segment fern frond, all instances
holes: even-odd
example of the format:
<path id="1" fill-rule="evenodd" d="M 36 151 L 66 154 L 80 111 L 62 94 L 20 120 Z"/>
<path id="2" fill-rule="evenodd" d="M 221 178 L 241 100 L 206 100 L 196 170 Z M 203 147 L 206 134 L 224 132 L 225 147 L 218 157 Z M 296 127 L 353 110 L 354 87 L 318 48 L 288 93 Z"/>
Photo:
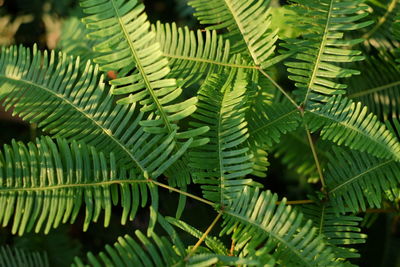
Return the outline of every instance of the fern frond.
<path id="1" fill-rule="evenodd" d="M 120 200 L 123 209 L 120 223 L 125 224 L 128 219 L 133 220 L 139 205 L 144 206 L 147 202 L 149 189 L 152 199 L 152 206 L 156 211 L 158 204 L 157 192 L 154 185 L 147 185 L 148 181 L 136 173 L 134 169 L 119 168 L 113 153 L 107 158 L 104 153 L 98 152 L 92 147 L 74 142 L 70 145 L 64 140 L 60 139 L 55 143 L 48 137 L 38 138 L 36 145 L 32 143 L 26 145 L 13 141 L 12 146 L 4 145 L 4 151 L 0 155 L 0 205 L 5 208 L 0 210 L 0 222 L 3 226 L 12 225 L 11 231 L 20 235 L 33 229 L 38 233 L 43 227 L 46 234 L 52 228 L 56 228 L 61 223 L 74 222 L 82 206 L 85 207 L 84 231 L 86 230 L 91 222 L 96 222 L 104 209 L 104 225 L 108 226 L 110 220 L 112 204 L 116 205 Z"/>
<path id="2" fill-rule="evenodd" d="M 289 133 L 283 136 L 281 142 L 273 148 L 274 156 L 281 159 L 282 163 L 290 170 L 293 170 L 302 177 L 310 180 L 311 181 L 318 180 L 318 174 L 317 170 L 308 139 L 306 133 L 303 129 L 300 128 L 297 130 Z M 318 140 L 315 144 L 315 148 L 318 155 L 319 161 L 322 166 L 327 162 L 327 158 L 328 156 L 327 152 L 331 146 L 328 141 Z"/>
<path id="3" fill-rule="evenodd" d="M 170 134 L 153 135 L 145 132 L 138 122 L 144 118 L 144 113 L 135 111 L 135 105 L 116 106 L 103 83 L 103 76 L 99 77 L 98 68 L 87 62 L 85 69 L 81 70 L 79 61 L 60 53 L 58 57 L 51 51 L 50 58 L 45 50 L 43 54 L 43 64 L 38 63 L 42 61 L 42 54 L 34 47 L 32 55 L 29 49 L 21 47 L 2 48 L 0 56 L 0 98 L 7 110 L 14 107 L 13 113 L 18 115 L 23 119 L 32 123 L 37 123 L 40 128 L 58 137 L 81 141 L 96 147 L 99 151 L 114 152 L 120 165 L 125 164 L 138 170 L 143 174 L 147 172 L 151 178 L 156 178 L 175 162 L 187 148 L 189 143 L 181 147 L 179 151 L 175 152 L 174 132 Z"/>
<path id="4" fill-rule="evenodd" d="M 361 38 L 365 39 L 364 44 L 368 44 L 378 49 L 387 50 L 392 50 L 397 47 L 399 43 L 397 41 L 391 30 L 392 27 L 395 22 L 400 10 L 400 3 L 396 0 L 379 0 L 375 1 L 367 1 L 371 8 L 369 9 L 370 17 L 375 23 L 365 29 L 364 33 Z"/>
<path id="5" fill-rule="evenodd" d="M 171 71 L 167 76 L 176 78 L 181 86 L 185 85 L 186 87 L 197 82 L 209 73 L 217 72 L 226 65 L 230 65 L 229 58 L 230 47 L 228 41 L 224 41 L 221 36 L 217 36 L 216 31 L 212 31 L 206 30 L 203 32 L 199 30 L 195 32 L 186 27 L 183 28 L 177 27 L 175 23 L 169 24 L 170 23 L 163 24 L 157 21 L 156 26 L 152 25 L 152 29 L 156 32 L 156 41 L 160 43 L 163 56 L 169 58 L 169 64 Z"/>
<path id="6" fill-rule="evenodd" d="M 378 120 L 376 116 L 368 112 L 367 107 L 364 107 L 360 102 L 355 103 L 348 99 L 341 96 L 334 96 L 323 106 L 317 105 L 317 107 L 310 111 L 306 111 L 304 120 L 308 123 L 310 131 L 314 132 L 321 129 L 321 135 L 323 139 L 332 141 L 340 145 L 344 145 L 348 147 L 362 152 L 365 151 L 377 157 L 389 159 L 400 160 L 400 145 L 396 137 Z"/>
<path id="7" fill-rule="evenodd" d="M 361 64 L 357 64 L 357 68 L 361 70 L 362 74 L 363 75 L 355 76 L 348 80 L 349 87 L 347 97 L 363 103 L 375 114 L 384 121 L 388 120 L 394 115 L 400 115 L 400 97 L 399 90 L 400 88 L 399 69 L 393 59 L 393 55 L 386 53 L 373 57 L 371 57 Z"/>
<path id="8" fill-rule="evenodd" d="M 46 267 L 50 266 L 48 261 L 47 254 L 43 253 L 35 252 L 31 252 L 25 251 L 16 247 L 12 248 L 8 246 L 2 246 L 0 249 L 0 266 L 5 267 L 9 266 L 18 267 Z"/>
<path id="9" fill-rule="evenodd" d="M 119 237 L 117 242 L 112 246 L 106 245 L 104 252 L 100 252 L 97 257 L 90 252 L 87 255 L 87 262 L 92 266 L 105 266 L 109 267 L 114 266 L 157 266 L 161 267 L 166 266 L 182 266 L 183 264 L 184 251 L 176 251 L 172 242 L 165 237 L 160 237 L 154 234 L 151 239 L 147 237 L 138 230 L 134 232 L 138 241 L 126 234 L 124 237 Z M 80 267 L 87 266 L 81 259 L 75 257 L 74 267 Z"/>
<path id="10" fill-rule="evenodd" d="M 335 148 L 330 158 L 326 174 L 327 193 L 329 194 L 332 205 L 337 211 L 344 212 L 348 210 L 353 212 L 364 211 L 369 207 L 373 208 L 376 207 L 380 209 L 384 195 L 393 199 L 393 191 L 398 187 L 400 180 L 400 169 L 398 163 L 391 159 L 378 159 L 365 153 L 361 153 L 356 151 L 347 151 L 343 149 Z"/>
<path id="11" fill-rule="evenodd" d="M 191 226 L 183 221 L 171 217 L 167 217 L 166 220 L 171 224 L 181 229 L 187 233 L 199 239 L 202 237 L 203 233 L 199 230 Z M 228 254 L 228 250 L 221 240 L 220 240 L 216 237 L 209 235 L 207 235 L 204 241 L 207 246 L 215 253 L 219 254 L 224 255 Z"/>
<path id="12" fill-rule="evenodd" d="M 288 77 L 293 80 L 298 89 L 294 92 L 299 96 L 299 98 L 307 109 L 309 100 L 326 102 L 329 96 L 341 94 L 345 93 L 346 85 L 339 83 L 332 79 L 339 78 L 349 77 L 355 74 L 359 74 L 359 71 L 342 67 L 334 63 L 341 62 L 341 63 L 358 61 L 364 58 L 360 51 L 344 49 L 344 47 L 353 45 L 362 41 L 362 39 L 357 39 L 349 40 L 343 39 L 344 32 L 360 29 L 371 24 L 373 21 L 360 21 L 369 14 L 365 13 L 366 6 L 361 5 L 362 1 L 346 0 L 306 0 L 294 0 L 296 13 L 293 23 L 298 23 L 303 24 L 303 29 L 307 33 L 303 34 L 303 39 L 288 41 L 287 47 L 295 52 L 301 48 L 298 53 L 294 53 L 293 57 L 296 61 L 286 63 L 288 72 L 292 74 Z"/>
<path id="13" fill-rule="evenodd" d="M 228 256 L 224 254 L 202 253 L 197 253 L 187 258 L 188 252 L 182 246 L 182 242 L 177 235 L 174 229 L 166 221 L 161 222 L 162 226 L 169 233 L 169 238 L 164 236 L 160 236 L 154 233 L 148 238 L 139 231 L 135 231 L 136 240 L 128 235 L 123 237 L 119 237 L 117 242 L 112 246 L 106 245 L 104 252 L 100 252 L 98 256 L 94 256 L 90 251 L 87 255 L 87 262 L 93 266 L 141 266 L 145 267 L 150 266 L 157 266 L 161 267 L 170 266 L 197 266 L 211 266 L 215 265 L 220 266 L 232 265 L 259 266 L 262 262 L 258 259 L 248 259 L 240 257 Z M 71 266 L 79 267 L 86 266 L 81 259 L 75 257 L 75 263 Z"/>
<path id="14" fill-rule="evenodd" d="M 87 16 L 82 20 L 92 32 L 88 36 L 95 39 L 105 39 L 94 47 L 94 51 L 102 54 L 93 61 L 101 65 L 100 69 L 106 71 L 111 70 L 119 72 L 119 77 L 109 82 L 115 86 L 112 90 L 112 94 L 121 95 L 129 94 L 116 102 L 123 104 L 138 103 L 142 106 L 141 110 L 155 112 L 156 117 L 141 123 L 149 132 L 163 132 L 172 133 L 177 129 L 175 122 L 187 117 L 195 111 L 197 99 L 191 98 L 181 102 L 177 101 L 183 90 L 177 87 L 175 79 L 166 78 L 169 72 L 168 61 L 162 54 L 160 44 L 156 42 L 155 33 L 150 30 L 150 24 L 144 11 L 144 5 L 135 0 L 130 1 L 104 0 L 82 0 L 80 4 Z"/>
<path id="15" fill-rule="evenodd" d="M 245 121 L 246 97 L 247 74 L 242 70 L 237 71 L 233 69 L 229 75 L 217 74 L 210 75 L 203 85 L 199 92 L 198 99 L 199 97 L 198 110 L 192 116 L 199 122 L 191 122 L 192 126 L 199 127 L 206 125 L 210 127 L 210 131 L 204 135 L 210 139 L 209 143 L 194 150 L 189 152 L 191 159 L 190 166 L 198 170 L 193 173 L 196 183 L 202 184 L 203 193 L 206 199 L 225 205 L 234 198 L 242 190 L 242 186 L 246 184 L 252 183 L 252 179 L 241 179 L 252 172 L 252 168 L 251 155 L 248 154 L 249 148 L 244 146 L 245 142 L 248 137 L 247 122 Z"/>
<path id="16" fill-rule="evenodd" d="M 224 226 L 220 234 L 233 234 L 232 238 L 235 242 L 235 246 L 237 250 L 242 250 L 243 255 L 249 254 L 261 246 L 277 260 L 281 265 L 290 266 L 294 265 L 299 266 L 336 266 L 335 258 L 330 248 L 323 242 L 322 237 L 317 235 L 316 228 L 312 228 L 311 220 L 304 224 L 302 222 L 303 215 L 295 209 L 285 204 L 285 198 L 279 205 L 275 204 L 278 199 L 277 195 L 267 191 L 259 192 L 258 188 L 254 189 L 249 187 L 245 187 L 241 194 L 236 198 L 230 207 L 225 209 L 223 213 L 224 221 Z"/>
<path id="17" fill-rule="evenodd" d="M 353 258 L 359 258 L 360 256 L 356 249 L 351 247 L 352 245 L 361 244 L 366 242 L 367 235 L 362 233 L 359 225 L 363 218 L 350 214 L 338 215 L 333 205 L 324 203 L 322 204 L 310 204 L 304 205 L 301 209 L 306 219 L 311 219 L 318 232 L 324 236 L 327 243 L 331 245 L 332 249 L 336 256 L 342 260 Z"/>
<path id="18" fill-rule="evenodd" d="M 93 61 L 93 60 L 97 55 L 97 53 L 92 51 L 91 47 L 95 46 L 99 42 L 96 40 L 91 40 L 86 36 L 88 32 L 84 24 L 76 17 L 71 17 L 64 21 L 62 28 L 59 42 L 57 44 L 57 48 L 63 52 L 69 55 L 77 57 L 79 56 L 82 62 L 85 62 L 89 60 Z"/>
<path id="19" fill-rule="evenodd" d="M 251 113 L 252 116 L 248 116 L 250 134 L 258 143 L 267 145 L 271 148 L 274 143 L 280 143 L 280 136 L 295 130 L 298 127 L 302 120 L 300 113 L 301 112 L 288 102 L 280 103 L 278 102 L 270 104 L 262 103 L 254 107 L 254 112 Z"/>
<path id="20" fill-rule="evenodd" d="M 278 40 L 277 31 L 271 31 L 271 17 L 267 8 L 268 1 L 262 0 L 218 0 L 214 1 L 202 0 L 192 0 L 188 3 L 197 11 L 193 14 L 197 17 L 201 24 L 210 25 L 205 28 L 212 30 L 228 29 L 229 32 L 223 35 L 227 39 L 229 39 L 232 46 L 232 53 L 237 53 L 246 52 L 252 59 L 254 65 L 259 66 L 264 69 L 268 67 L 274 63 L 272 59 L 275 47 L 275 42 Z"/>
<path id="21" fill-rule="evenodd" d="M 270 164 L 268 160 L 268 156 L 267 147 L 263 145 L 257 143 L 253 141 L 247 141 L 247 145 L 249 148 L 249 153 L 254 156 L 250 159 L 253 163 L 253 170 L 251 174 L 258 177 L 262 178 L 266 177 L 266 173 Z"/>

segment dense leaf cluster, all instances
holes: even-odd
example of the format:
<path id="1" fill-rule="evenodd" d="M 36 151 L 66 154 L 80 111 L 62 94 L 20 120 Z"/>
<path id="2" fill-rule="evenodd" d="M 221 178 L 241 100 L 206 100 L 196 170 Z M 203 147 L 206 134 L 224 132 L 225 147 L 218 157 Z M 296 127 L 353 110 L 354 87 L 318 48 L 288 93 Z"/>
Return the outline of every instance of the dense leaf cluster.
<path id="1" fill-rule="evenodd" d="M 66 21 L 58 51 L 46 51 L 18 46 L 2 47 L 0 54 L 0 99 L 5 107 L 29 123 L 35 123 L 46 134 L 29 143 L 13 141 L 0 152 L 0 224 L 11 227 L 13 234 L 23 235 L 30 231 L 47 233 L 65 223 L 74 223 L 80 211 L 85 210 L 83 232 L 102 216 L 106 228 L 110 222 L 112 206 L 121 205 L 121 225 L 134 220 L 139 209 L 147 206 L 151 210 L 147 234 L 137 231 L 134 236 L 125 235 L 98 254 L 88 253 L 86 259 L 76 257 L 73 266 L 218 266 L 230 265 L 251 266 L 347 266 L 360 255 L 354 245 L 364 243 L 367 236 L 361 232 L 362 212 L 390 205 L 396 209 L 399 200 L 400 154 L 399 88 L 396 49 L 399 40 L 396 4 L 390 3 L 386 13 L 370 7 L 363 0 L 296 0 L 280 9 L 289 16 L 279 16 L 268 0 L 188 0 L 203 30 L 194 30 L 171 23 L 150 23 L 143 4 L 137 0 L 81 0 L 80 5 L 86 16 L 80 21 L 74 17 Z M 308 200 L 288 203 L 260 183 L 267 175 L 270 157 L 274 154 L 282 158 L 283 163 L 295 171 L 298 179 L 307 178 L 313 189 Z M 215 212 L 215 219 L 203 232 L 180 220 L 187 197 L 210 206 Z M 0 251 L 0 265 L 42 266 L 48 264 L 47 256 L 4 247 Z M 172 190 L 179 195 L 176 217 L 169 217 L 159 212 L 159 190 Z M 185 244 L 177 229 L 183 230 L 199 240 L 193 245 Z M 187 193 L 187 189 L 196 185 L 201 188 L 202 196 Z M 287 79 L 287 88 L 279 86 L 276 72 Z M 290 38 L 277 25 L 289 28 L 294 23 Z M 216 225 L 221 226 L 217 237 L 209 234 Z M 104 78 L 111 71 L 116 77 Z"/>

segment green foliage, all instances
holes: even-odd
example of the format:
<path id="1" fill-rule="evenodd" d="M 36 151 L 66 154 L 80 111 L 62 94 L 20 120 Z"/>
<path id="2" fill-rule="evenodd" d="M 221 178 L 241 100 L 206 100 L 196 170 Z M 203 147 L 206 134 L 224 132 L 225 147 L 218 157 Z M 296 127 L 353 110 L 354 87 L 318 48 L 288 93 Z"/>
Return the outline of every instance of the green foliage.
<path id="1" fill-rule="evenodd" d="M 37 252 L 29 252 L 16 248 L 11 249 L 9 246 L 4 247 L 4 246 L 0 248 L 0 266 L 10 266 L 23 267 L 21 266 L 30 267 L 45 267 L 50 266 L 46 254 L 42 254 Z"/>
<path id="2" fill-rule="evenodd" d="M 30 232 L 47 234 L 66 222 L 74 225 L 70 233 L 85 232 L 101 219 L 106 228 L 115 222 L 134 228 L 130 221 L 141 221 L 140 228 L 121 235 L 113 245 L 106 245 L 103 252 L 84 252 L 88 256 L 76 255 L 73 266 L 345 266 L 359 263 L 361 244 L 366 242 L 365 226 L 373 224 L 372 214 L 361 224 L 363 212 L 398 212 L 399 186 L 400 135 L 397 52 L 383 53 L 380 48 L 397 47 L 400 25 L 395 19 L 398 8 L 395 2 L 371 1 L 372 9 L 360 0 L 298 0 L 284 6 L 265 0 L 191 0 L 177 2 L 190 5 L 180 17 L 184 18 L 191 13 L 207 28 L 192 30 L 178 22 L 152 24 L 140 0 L 80 0 L 80 7 L 87 16 L 82 19 L 70 18 L 65 21 L 57 52 L 17 46 L 2 47 L 0 51 L 0 100 L 5 109 L 42 131 L 28 143 L 14 140 L 4 145 L 0 154 L 0 224 L 12 235 L 25 235 Z M 3 247 L 0 251 L 0 265 L 43 266 L 56 263 L 39 254 L 23 252 L 17 249 Z M 213 218 L 200 213 L 199 203 L 205 204 Z M 173 193 L 172 202 L 161 193 L 164 188 Z M 276 169 L 272 156 L 280 157 L 282 164 Z"/>
<path id="3" fill-rule="evenodd" d="M 336 1 L 332 0 L 316 1 L 306 1 L 300 0 L 294 2 L 298 4 L 294 6 L 296 13 L 292 20 L 300 21 L 302 27 L 306 32 L 302 39 L 290 40 L 287 45 L 290 50 L 296 50 L 300 47 L 302 48 L 301 52 L 295 53 L 293 57 L 296 61 L 286 63 L 290 74 L 289 78 L 294 80 L 298 89 L 296 92 L 305 107 L 308 107 L 308 101 L 313 100 L 326 102 L 329 96 L 341 94 L 345 92 L 346 85 L 330 80 L 333 78 L 342 78 L 349 77 L 355 74 L 359 74 L 358 70 L 349 69 L 333 64 L 339 62 L 352 62 L 364 59 L 360 51 L 344 49 L 343 47 L 355 45 L 363 40 L 357 39 L 349 40 L 343 39 L 344 32 L 356 30 L 370 25 L 372 21 L 361 21 L 368 14 L 363 11 L 368 7 L 360 5 L 362 1 Z"/>

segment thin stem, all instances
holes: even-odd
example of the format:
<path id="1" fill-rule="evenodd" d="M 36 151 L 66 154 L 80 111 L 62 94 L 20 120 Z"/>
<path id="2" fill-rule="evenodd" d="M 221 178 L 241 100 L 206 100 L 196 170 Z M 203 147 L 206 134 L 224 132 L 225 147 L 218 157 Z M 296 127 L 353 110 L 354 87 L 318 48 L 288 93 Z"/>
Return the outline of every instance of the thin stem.
<path id="1" fill-rule="evenodd" d="M 310 132 L 306 123 L 304 125 L 307 136 L 309 143 L 314 159 L 317 169 L 318 174 L 322 185 L 322 192 L 325 192 L 325 188 L 326 186 L 322 171 L 321 167 L 316 150 L 314 143 L 311 136 Z M 302 113 L 303 115 L 303 112 Z"/>
<path id="2" fill-rule="evenodd" d="M 258 69 L 262 75 L 263 74 L 279 91 L 280 91 L 297 109 L 300 109 L 300 107 L 288 93 L 278 84 L 262 69 L 259 66 Z"/>
<path id="3" fill-rule="evenodd" d="M 222 216 L 222 212 L 219 212 L 215 219 L 213 221 L 201 237 L 188 254 L 185 258 L 185 261 L 189 260 L 189 259 L 194 253 L 197 249 L 202 243 L 214 227 L 218 221 L 221 217 Z"/>
<path id="4" fill-rule="evenodd" d="M 163 53 L 163 56 L 170 58 L 177 59 L 192 61 L 199 62 L 216 65 L 234 68 L 251 69 L 259 69 L 259 67 L 251 65 L 245 65 L 229 63 L 220 62 L 213 60 L 201 58 L 191 57 L 176 55 L 171 54 Z"/>
<path id="5" fill-rule="evenodd" d="M 206 204 L 214 207 L 216 205 L 212 202 L 197 196 L 184 191 L 178 189 L 162 183 L 158 182 L 154 180 L 149 179 L 150 182 L 154 183 L 154 184 L 164 188 L 175 192 L 186 196 L 199 201 Z"/>
<path id="6" fill-rule="evenodd" d="M 295 205 L 310 204 L 315 203 L 315 201 L 314 200 L 310 200 L 306 199 L 307 200 L 300 200 L 286 201 L 285 205 Z M 281 202 L 282 201 L 277 201 L 276 204 L 280 204 Z"/>
<path id="7" fill-rule="evenodd" d="M 234 255 L 235 245 L 235 241 L 232 239 L 231 245 L 229 253 L 229 256 L 233 256 Z"/>
<path id="8" fill-rule="evenodd" d="M 396 86 L 400 85 L 400 81 L 396 81 L 396 82 L 391 83 L 377 87 L 369 89 L 359 92 L 348 95 L 348 98 L 354 98 L 363 96 L 374 93 L 390 88 Z"/>

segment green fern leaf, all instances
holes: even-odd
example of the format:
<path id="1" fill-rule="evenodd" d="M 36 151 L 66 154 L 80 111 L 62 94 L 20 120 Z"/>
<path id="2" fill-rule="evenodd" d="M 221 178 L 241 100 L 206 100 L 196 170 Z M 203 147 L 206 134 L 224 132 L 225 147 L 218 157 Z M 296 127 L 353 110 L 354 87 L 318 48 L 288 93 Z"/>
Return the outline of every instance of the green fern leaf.
<path id="1" fill-rule="evenodd" d="M 152 236 L 152 238 L 148 238 L 139 231 L 138 230 L 134 233 L 139 242 L 127 234 L 123 237 L 119 237 L 117 242 L 112 246 L 106 245 L 104 252 L 100 252 L 97 257 L 90 252 L 87 255 L 87 261 L 92 266 L 105 266 L 109 267 L 114 266 L 161 266 L 183 266 L 183 259 L 184 255 L 178 253 L 184 253 L 181 251 L 175 251 L 173 244 L 169 239 L 155 235 Z M 82 267 L 87 265 L 83 263 L 81 259 L 75 257 L 74 267 Z"/>
<path id="2" fill-rule="evenodd" d="M 359 225 L 363 218 L 350 214 L 338 215 L 335 208 L 329 204 L 306 204 L 301 209 L 306 219 L 312 219 L 314 227 L 318 228 L 319 234 L 323 235 L 325 239 L 331 246 L 336 256 L 342 260 L 352 258 L 359 258 L 360 256 L 356 249 L 351 247 L 352 245 L 361 244 L 366 242 L 367 235 L 361 233 Z"/>
<path id="3" fill-rule="evenodd" d="M 91 40 L 86 36 L 88 32 L 84 24 L 76 17 L 71 17 L 64 21 L 63 24 L 60 36 L 60 39 L 56 47 L 66 54 L 78 57 L 78 55 L 83 63 L 89 60 L 93 60 L 97 55 L 97 53 L 92 51 L 91 47 L 95 46 L 99 42 L 96 40 Z"/>
<path id="4" fill-rule="evenodd" d="M 2 246 L 0 249 L 0 265 L 5 267 L 9 266 L 18 267 L 46 267 L 50 266 L 48 261 L 47 254 L 43 254 L 36 252 L 28 252 L 23 250 L 16 247 L 12 249 L 7 246 Z"/>
<path id="5" fill-rule="evenodd" d="M 303 215 L 299 212 L 290 206 L 285 206 L 285 198 L 278 206 L 276 203 L 278 196 L 269 191 L 261 192 L 257 189 L 252 189 L 249 187 L 245 187 L 241 194 L 235 199 L 231 206 L 223 211 L 224 226 L 220 234 L 233 234 L 232 237 L 235 243 L 236 250 L 243 250 L 243 256 L 254 253 L 256 249 L 262 246 L 276 259 L 279 264 L 287 266 L 337 266 L 334 256 L 330 248 L 326 246 L 321 237 L 316 235 L 316 229 L 311 226 L 311 220 L 304 224 L 302 222 Z"/>
<path id="6" fill-rule="evenodd" d="M 197 253 L 188 257 L 188 253 L 182 246 L 182 242 L 173 228 L 161 216 L 157 216 L 161 225 L 168 233 L 170 237 L 160 236 L 154 233 L 149 237 L 147 237 L 137 230 L 135 233 L 137 240 L 127 235 L 123 237 L 119 237 L 117 242 L 112 246 L 106 245 L 104 252 L 101 252 L 96 256 L 89 252 L 87 258 L 88 263 L 93 266 L 157 266 L 161 267 L 170 266 L 190 266 L 194 267 L 215 265 L 220 266 L 232 265 L 259 266 L 261 263 L 259 259 L 248 259 L 239 257 L 229 256 L 223 254 L 201 253 Z M 75 257 L 75 263 L 71 266 L 79 267 L 86 266 L 81 259 Z"/>
<path id="7" fill-rule="evenodd" d="M 371 57 L 361 64 L 357 64 L 357 68 L 361 70 L 362 74 L 363 75 L 355 76 L 348 80 L 349 87 L 347 97 L 363 103 L 375 114 L 382 120 L 385 121 L 392 118 L 390 117 L 400 115 L 400 100 L 399 91 L 400 87 L 399 70 L 391 54 L 386 53 L 373 57 Z"/>
<path id="8" fill-rule="evenodd" d="M 310 181 L 318 181 L 318 173 L 306 133 L 304 129 L 299 128 L 297 131 L 291 132 L 283 136 L 281 142 L 273 148 L 274 156 L 280 159 L 285 166 L 290 170 L 293 170 L 300 175 L 300 177 L 308 179 Z M 331 143 L 320 139 L 315 144 L 315 148 L 321 165 L 324 166 L 327 161 L 328 153 L 327 153 L 331 148 Z"/>
<path id="9" fill-rule="evenodd" d="M 343 38 L 344 32 L 355 30 L 371 25 L 372 21 L 359 21 L 368 15 L 364 10 L 368 7 L 360 5 L 363 1 L 343 0 L 339 1 L 333 0 L 295 0 L 295 9 L 297 14 L 293 17 L 294 23 L 302 23 L 304 30 L 303 39 L 295 40 L 288 40 L 287 46 L 294 54 L 293 58 L 298 61 L 286 63 L 288 70 L 291 74 L 289 78 L 295 81 L 297 89 L 295 92 L 299 98 L 307 109 L 309 100 L 313 100 L 326 102 L 330 96 L 345 93 L 346 85 L 337 82 L 331 79 L 349 77 L 355 74 L 359 74 L 359 71 L 344 68 L 335 64 L 337 62 L 350 62 L 362 60 L 364 58 L 360 51 L 344 49 L 344 47 L 353 45 L 362 41 L 362 39 L 344 40 Z M 300 46 L 302 50 L 298 53 L 294 53 L 299 50 Z"/>
<path id="10" fill-rule="evenodd" d="M 254 156 L 250 159 L 253 163 L 253 170 L 251 174 L 258 177 L 263 178 L 267 176 L 267 174 L 266 173 L 270 164 L 268 160 L 268 156 L 267 147 L 264 146 L 250 141 L 247 141 L 247 145 L 249 148 L 249 152 Z"/>
<path id="11" fill-rule="evenodd" d="M 194 237 L 199 239 L 202 237 L 203 233 L 199 230 L 182 221 L 175 218 L 169 217 L 165 219 L 171 224 L 181 229 Z M 228 250 L 222 242 L 222 241 L 215 237 L 208 235 L 207 235 L 204 241 L 207 246 L 215 253 L 223 255 L 226 255 L 228 252 Z"/>
<path id="12" fill-rule="evenodd" d="M 141 125 L 146 127 L 147 131 L 172 133 L 176 128 L 175 122 L 187 117 L 195 111 L 197 99 L 191 98 L 182 102 L 176 102 L 182 91 L 176 84 L 176 79 L 165 78 L 170 71 L 168 64 L 168 60 L 162 56 L 160 45 L 155 40 L 155 33 L 150 30 L 150 24 L 144 11 L 144 5 L 135 0 L 131 1 L 101 0 L 94 1 L 90 0 L 82 0 L 80 3 L 84 12 L 89 15 L 82 20 L 92 32 L 88 36 L 95 39 L 105 39 L 94 47 L 94 51 L 102 54 L 93 61 L 101 65 L 100 69 L 106 71 L 111 70 L 119 72 L 117 79 L 111 80 L 110 84 L 116 86 L 111 90 L 114 95 L 129 95 L 116 101 L 121 104 L 138 103 L 143 106 L 141 110 L 155 112 L 157 116 L 151 120 L 142 121 Z"/>
<path id="13" fill-rule="evenodd" d="M 2 48 L 0 56 L 0 98 L 7 109 L 14 108 L 13 112 L 28 122 L 37 123 L 40 128 L 58 137 L 85 142 L 108 154 L 113 151 L 120 165 L 125 165 L 136 168 L 142 175 L 146 173 L 152 178 L 158 177 L 180 157 L 188 147 L 188 143 L 181 147 L 179 151 L 173 152 L 175 148 L 175 133 L 154 135 L 145 132 L 139 123 L 144 117 L 143 113 L 135 111 L 135 105 L 115 105 L 103 82 L 103 78 L 99 77 L 98 68 L 88 62 L 82 72 L 79 61 L 60 53 L 58 57 L 51 51 L 50 58 L 45 50 L 43 54 L 43 64 L 38 63 L 42 61 L 42 54 L 34 47 L 32 56 L 29 49 L 14 46 L 9 48 Z"/>
<path id="14" fill-rule="evenodd" d="M 237 53 L 246 52 L 252 59 L 254 65 L 266 68 L 275 63 L 275 60 L 271 59 L 275 48 L 275 42 L 278 40 L 277 31 L 271 31 L 271 17 L 267 8 L 268 1 L 260 0 L 218 0 L 214 1 L 202 0 L 193 0 L 188 2 L 196 11 L 194 14 L 199 20 L 201 24 L 211 25 L 206 28 L 212 30 L 228 29 L 229 33 L 224 34 L 224 38 L 229 39 L 232 46 L 232 53 Z"/>
<path id="15" fill-rule="evenodd" d="M 103 209 L 105 213 L 103 225 L 108 226 L 111 215 L 111 207 L 120 201 L 123 209 L 120 223 L 125 224 L 128 219 L 133 220 L 140 203 L 143 207 L 147 202 L 148 194 L 147 189 L 151 192 L 153 210 L 157 209 L 158 196 L 155 186 L 148 184 L 147 180 L 136 173 L 134 169 L 117 168 L 116 157 L 112 154 L 107 158 L 104 153 L 99 153 L 92 147 L 74 142 L 69 146 L 66 141 L 59 139 L 55 144 L 48 136 L 37 140 L 37 144 L 30 143 L 26 145 L 14 141 L 11 146 L 5 145 L 4 152 L 0 154 L 0 205 L 5 208 L 0 210 L 0 222 L 3 227 L 12 224 L 11 231 L 20 235 L 33 229 L 38 233 L 43 227 L 46 234 L 61 223 L 74 222 L 84 203 L 85 210 L 84 231 L 88 228 L 89 224 L 98 220 Z"/>
<path id="16" fill-rule="evenodd" d="M 396 40 L 396 36 L 391 30 L 395 22 L 400 10 L 400 3 L 396 0 L 377 0 L 375 1 L 368 1 L 370 17 L 375 23 L 369 27 L 365 28 L 362 38 L 365 39 L 364 45 L 368 48 L 368 44 L 369 45 L 378 49 L 384 51 L 392 50 L 399 46 Z"/>
<path id="17" fill-rule="evenodd" d="M 248 119 L 249 121 L 249 130 L 250 134 L 258 143 L 265 144 L 270 147 L 275 143 L 280 143 L 280 136 L 295 130 L 298 127 L 302 120 L 300 113 L 290 102 L 279 103 L 272 103 L 274 104 L 261 103 L 254 107 L 254 112 L 252 112 Z"/>
<path id="18" fill-rule="evenodd" d="M 241 190 L 243 185 L 252 183 L 252 179 L 241 179 L 252 172 L 252 168 L 251 155 L 248 154 L 249 148 L 244 147 L 245 142 L 248 137 L 247 124 L 245 121 L 246 74 L 243 70 L 238 70 L 237 75 L 235 70 L 232 70 L 228 76 L 220 74 L 215 74 L 208 77 L 199 92 L 198 98 L 199 98 L 198 110 L 192 116 L 199 122 L 192 122 L 193 127 L 210 126 L 210 131 L 205 135 L 211 140 L 208 144 L 189 152 L 191 159 L 190 166 L 199 170 L 194 172 L 195 182 L 202 184 L 203 191 L 205 198 L 223 205 L 229 203 Z"/>
<path id="19" fill-rule="evenodd" d="M 308 124 L 311 131 L 314 132 L 321 129 L 321 138 L 335 142 L 339 145 L 343 145 L 362 152 L 365 151 L 377 157 L 382 158 L 393 159 L 397 161 L 400 160 L 400 145 L 397 139 L 372 113 L 368 113 L 367 108 L 363 107 L 361 103 L 355 103 L 341 96 L 332 97 L 328 103 L 321 107 L 318 106 L 314 109 L 305 113 L 305 120 Z"/>
<path id="20" fill-rule="evenodd" d="M 206 30 L 203 32 L 199 30 L 196 32 L 192 31 L 187 27 L 183 28 L 177 27 L 175 23 L 169 24 L 158 23 L 151 28 L 156 32 L 156 41 L 162 44 L 161 49 L 163 52 L 163 56 L 169 58 L 169 64 L 171 71 L 167 76 L 176 78 L 181 86 L 188 86 L 197 82 L 209 73 L 217 72 L 227 65 L 235 65 L 229 63 L 229 55 L 230 49 L 229 42 L 223 40 L 221 36 L 217 36 L 216 31 L 212 31 Z"/>
<path id="21" fill-rule="evenodd" d="M 361 153 L 356 151 L 348 151 L 336 148 L 330 159 L 327 170 L 326 177 L 327 189 L 332 205 L 337 211 L 344 212 L 348 210 L 355 212 L 365 211 L 367 207 L 381 207 L 382 199 L 384 195 L 390 197 L 393 201 L 394 197 L 393 191 L 397 188 L 400 181 L 399 175 L 400 171 L 398 163 L 391 159 L 378 159 L 365 153 Z"/>

